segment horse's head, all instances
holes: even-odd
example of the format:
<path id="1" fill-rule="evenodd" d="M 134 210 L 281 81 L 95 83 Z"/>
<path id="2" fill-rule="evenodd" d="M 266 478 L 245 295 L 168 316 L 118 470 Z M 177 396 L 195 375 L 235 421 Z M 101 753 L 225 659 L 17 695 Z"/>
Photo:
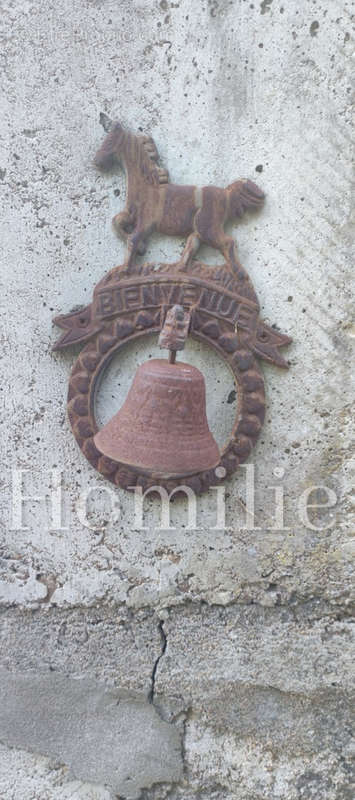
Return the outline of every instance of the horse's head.
<path id="1" fill-rule="evenodd" d="M 115 160 L 119 161 L 122 153 L 122 148 L 125 138 L 125 133 L 122 125 L 118 122 L 113 122 L 108 126 L 105 125 L 105 129 L 109 131 L 103 143 L 95 155 L 94 162 L 97 167 L 101 170 L 107 170 L 113 167 Z"/>

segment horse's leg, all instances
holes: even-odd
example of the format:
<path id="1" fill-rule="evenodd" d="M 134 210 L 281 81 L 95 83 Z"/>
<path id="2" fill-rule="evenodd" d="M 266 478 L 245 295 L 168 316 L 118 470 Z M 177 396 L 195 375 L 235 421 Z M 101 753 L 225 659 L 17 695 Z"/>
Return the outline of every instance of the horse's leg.
<path id="1" fill-rule="evenodd" d="M 179 263 L 182 264 L 181 270 L 186 270 L 200 246 L 201 242 L 200 237 L 195 231 L 189 235 L 183 252 Z"/>
<path id="2" fill-rule="evenodd" d="M 134 233 L 128 236 L 127 241 L 127 247 L 125 265 L 128 272 L 132 270 L 134 264 L 135 258 L 138 253 L 140 244 L 142 239 L 142 230 L 137 228 Z"/>
<path id="3" fill-rule="evenodd" d="M 123 211 L 115 216 L 113 219 L 113 225 L 116 232 L 123 240 L 128 247 L 128 241 L 132 232 L 132 228 L 134 224 L 134 220 L 132 216 L 129 212 Z M 137 253 L 142 256 L 146 250 L 146 244 L 143 240 L 137 246 Z"/>
<path id="4" fill-rule="evenodd" d="M 134 216 L 127 210 L 115 215 L 112 221 L 115 231 L 126 244 L 127 254 L 125 262 L 126 266 L 129 259 L 129 254 L 131 250 L 132 229 L 134 228 L 135 221 Z M 146 247 L 144 242 L 138 242 L 135 251 L 142 255 L 145 251 Z"/>
<path id="5" fill-rule="evenodd" d="M 217 234 L 215 247 L 216 246 L 222 253 L 228 264 L 229 262 L 233 267 L 237 265 L 238 261 L 237 254 L 237 248 L 234 239 L 226 234 L 222 228 Z"/>
<path id="6" fill-rule="evenodd" d="M 128 212 L 122 212 L 113 217 L 113 225 L 115 230 L 120 237 L 126 244 L 128 254 L 131 254 L 132 246 L 131 240 L 135 237 L 131 234 L 132 228 L 132 218 Z M 139 240 L 137 244 L 133 243 L 133 247 L 134 251 L 141 255 L 143 255 L 146 249 L 146 243 Z M 128 255 L 126 258 L 126 263 L 133 259 L 133 255 Z"/>
<path id="7" fill-rule="evenodd" d="M 192 242 L 195 238 L 199 244 L 202 242 L 221 251 L 228 265 L 237 273 L 240 271 L 240 265 L 237 257 L 236 246 L 233 238 L 229 236 L 224 232 L 223 225 L 226 215 L 226 194 L 224 190 L 213 187 L 204 187 L 202 190 L 202 205 L 194 216 L 194 228 L 193 232 L 189 238 L 183 256 L 183 260 L 186 254 L 186 264 L 189 258 L 192 248 Z M 188 248 L 191 239 L 191 244 Z"/>
<path id="8" fill-rule="evenodd" d="M 136 255 L 142 255 L 146 252 L 147 239 L 154 229 L 154 225 L 150 224 L 149 226 L 138 226 L 132 234 L 127 237 L 127 251 L 126 260 L 125 264 L 129 272 L 133 267 Z"/>
<path id="9" fill-rule="evenodd" d="M 212 247 L 218 249 L 223 255 L 229 267 L 240 277 L 243 270 L 238 259 L 237 252 L 237 248 L 234 239 L 226 234 L 223 227 L 224 212 L 223 205 L 218 202 L 220 198 L 217 196 L 216 201 L 213 205 L 206 208 L 202 207 L 195 216 L 194 223 L 194 227 L 201 241 Z"/>
<path id="10" fill-rule="evenodd" d="M 209 242 L 214 247 L 221 251 L 226 261 L 228 266 L 230 266 L 239 279 L 245 279 L 248 275 L 240 263 L 237 254 L 237 247 L 234 239 L 226 234 L 222 227 L 212 232 L 214 235 L 214 240 Z"/>
<path id="11" fill-rule="evenodd" d="M 130 211 L 125 210 L 114 216 L 112 222 L 114 228 L 116 233 L 126 242 L 134 224 L 134 220 L 129 212 Z"/>

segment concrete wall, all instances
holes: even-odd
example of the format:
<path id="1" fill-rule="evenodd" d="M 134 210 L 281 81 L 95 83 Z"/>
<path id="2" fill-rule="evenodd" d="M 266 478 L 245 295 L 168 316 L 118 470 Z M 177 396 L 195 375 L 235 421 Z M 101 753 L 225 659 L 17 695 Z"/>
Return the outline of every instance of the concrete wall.
<path id="1" fill-rule="evenodd" d="M 147 800 L 302 800 L 350 800 L 354 744 L 351 738 L 351 592 L 354 545 L 349 524 L 351 394 L 349 365 L 354 328 L 350 315 L 349 207 L 350 157 L 350 3 L 345 1 L 237 0 L 160 0 L 85 0 L 37 3 L 15 1 L 2 3 L 2 97 L 0 165 L 2 196 L 2 455 L 1 634 L 0 797 L 9 800 L 108 800 L 113 797 Z M 52 356 L 53 316 L 90 301 L 93 288 L 107 270 L 123 261 L 123 246 L 111 231 L 111 217 L 124 207 L 125 181 L 120 170 L 105 177 L 94 170 L 91 160 L 105 133 L 98 122 L 100 111 L 153 135 L 174 182 L 225 185 L 242 175 L 255 179 L 268 195 L 264 210 L 231 229 L 261 302 L 263 319 L 293 337 L 288 374 L 264 364 L 268 411 L 264 429 L 250 463 L 255 463 L 255 529 L 245 528 L 245 468 L 226 484 L 226 530 L 216 530 L 216 493 L 212 490 L 198 501 L 198 530 L 187 530 L 186 504 L 181 499 L 173 503 L 171 529 L 162 531 L 157 501 L 147 501 L 144 530 L 136 530 L 132 497 L 115 489 L 116 521 L 112 519 L 105 481 L 85 461 L 73 438 L 65 414 L 67 382 L 75 351 Z M 204 348 L 191 343 L 187 355 L 207 376 L 209 421 L 220 443 L 229 434 L 235 410 L 231 377 L 222 363 Z M 118 408 L 137 364 L 157 351 L 154 340 L 114 361 L 98 396 L 98 415 L 103 422 Z M 309 524 L 300 511 L 300 496 L 313 485 L 323 485 L 337 495 L 331 508 L 310 511 Z M 184 242 L 153 237 L 147 257 L 170 261 L 180 253 Z M 12 499 L 19 473 L 23 469 L 23 493 L 43 498 L 23 502 L 23 523 L 12 519 Z M 59 471 L 63 473 L 62 528 L 53 528 L 51 494 Z M 275 529 L 275 485 L 284 488 L 284 530 Z M 78 514 L 78 497 L 91 487 L 88 518 Z"/>

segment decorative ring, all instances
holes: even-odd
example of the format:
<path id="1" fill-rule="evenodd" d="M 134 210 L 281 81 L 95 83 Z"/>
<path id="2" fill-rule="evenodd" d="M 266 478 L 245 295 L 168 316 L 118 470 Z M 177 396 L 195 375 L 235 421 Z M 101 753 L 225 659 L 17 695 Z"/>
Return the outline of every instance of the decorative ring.
<path id="1" fill-rule="evenodd" d="M 129 342 L 160 331 L 160 313 L 156 316 L 133 311 L 123 317 L 104 323 L 99 333 L 89 341 L 76 360 L 71 373 L 68 396 L 68 415 L 76 441 L 91 465 L 115 485 L 125 489 L 133 490 L 135 486 L 141 486 L 143 491 L 157 484 L 170 492 L 180 486 L 189 486 L 199 495 L 213 485 L 218 485 L 226 476 L 230 476 L 248 457 L 259 435 L 265 417 L 265 396 L 263 375 L 251 350 L 241 343 L 234 326 L 230 322 L 216 318 L 207 321 L 199 311 L 193 312 L 191 336 L 211 346 L 230 367 L 236 384 L 238 403 L 235 423 L 226 446 L 222 450 L 219 464 L 216 468 L 176 479 L 156 479 L 146 471 L 142 472 L 105 456 L 96 448 L 93 439 L 98 430 L 94 407 L 95 393 L 104 370 L 117 352 Z"/>

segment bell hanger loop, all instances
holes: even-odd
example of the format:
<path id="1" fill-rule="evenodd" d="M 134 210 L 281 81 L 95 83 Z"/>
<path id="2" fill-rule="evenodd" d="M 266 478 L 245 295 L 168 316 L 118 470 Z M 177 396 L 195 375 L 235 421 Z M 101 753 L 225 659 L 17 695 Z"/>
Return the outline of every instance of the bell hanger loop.
<path id="1" fill-rule="evenodd" d="M 160 349 L 169 349 L 169 355 L 168 360 L 171 365 L 175 365 L 177 352 L 184 349 L 190 326 L 191 320 L 191 312 L 185 311 L 181 305 L 175 305 L 168 310 L 166 316 L 164 324 L 160 333 L 158 342 Z"/>

